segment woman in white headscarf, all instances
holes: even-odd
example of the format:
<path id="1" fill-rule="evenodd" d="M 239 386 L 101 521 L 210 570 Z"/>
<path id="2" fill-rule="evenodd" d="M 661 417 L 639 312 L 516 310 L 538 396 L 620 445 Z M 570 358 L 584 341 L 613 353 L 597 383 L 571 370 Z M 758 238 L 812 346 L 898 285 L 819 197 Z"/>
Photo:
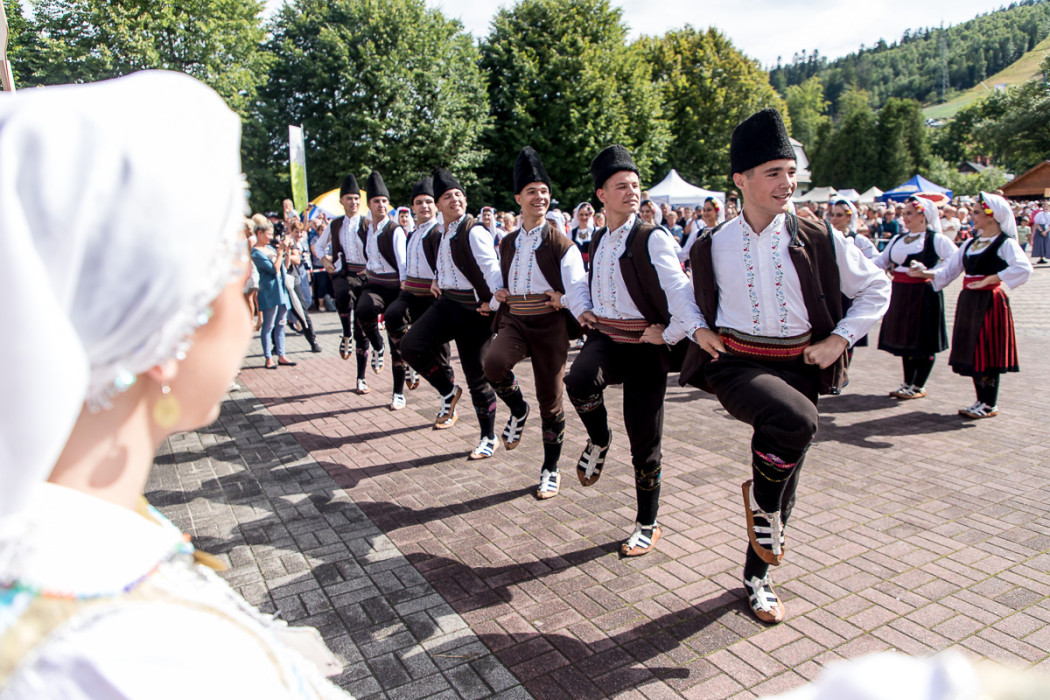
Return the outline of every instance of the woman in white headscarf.
<path id="1" fill-rule="evenodd" d="M 911 197 L 904 206 L 903 222 L 905 230 L 893 237 L 884 250 L 873 261 L 878 267 L 892 271 L 892 295 L 889 309 L 882 321 L 878 347 L 902 358 L 903 382 L 899 388 L 890 392 L 889 396 L 904 400 L 926 397 L 925 385 L 934 365 L 935 355 L 948 347 L 942 292 L 934 289 L 923 280 L 911 276 L 907 273 L 917 262 L 927 269 L 934 270 L 951 258 L 956 250 L 955 244 L 941 233 L 939 212 L 933 202 L 925 198 Z"/>
<path id="2" fill-rule="evenodd" d="M 399 207 L 396 211 L 396 217 L 397 225 L 401 226 L 407 235 L 416 229 L 415 224 L 411 209 L 407 207 Z"/>
<path id="3" fill-rule="evenodd" d="M 590 243 L 595 231 L 594 210 L 590 202 L 581 202 L 574 208 L 569 236 L 579 249 L 583 258 L 585 269 L 589 269 L 589 255 Z"/>
<path id="4" fill-rule="evenodd" d="M 15 304 L 10 321 L 34 341 L 0 343 L 5 409 L 0 429 L 0 694 L 5 698 L 136 698 L 212 696 L 286 698 L 346 697 L 321 677 L 317 667 L 285 643 L 289 628 L 255 610 L 215 575 L 195 562 L 195 550 L 172 523 L 145 504 L 142 496 L 156 449 L 169 435 L 211 423 L 251 340 L 252 324 L 242 293 L 248 265 L 241 229 L 245 202 L 239 157 L 239 120 L 213 91 L 187 76 L 158 71 L 93 85 L 43 88 L 0 96 L 0 242 L 17 263 L 0 276 L 0 292 L 12 299 L 29 285 L 38 291 L 33 308 Z M 334 660 L 315 634 L 311 655 Z M 184 227 L 187 202 L 193 206 L 195 225 Z"/>
<path id="5" fill-rule="evenodd" d="M 1015 289 L 1030 277 L 1033 267 L 1016 239 L 1016 222 L 1008 202 L 1002 196 L 981 192 L 973 216 L 978 235 L 966 241 L 945 265 L 932 272 L 916 265 L 910 272 L 911 276 L 931 281 L 934 289 L 941 290 L 961 274 L 965 273 L 964 284 L 957 303 L 949 363 L 955 373 L 972 378 L 976 395 L 975 403 L 959 411 L 960 415 L 975 419 L 992 417 L 998 414 L 997 403 L 1000 374 L 1019 371 L 1016 336 L 1008 297 L 1002 285 Z"/>
<path id="6" fill-rule="evenodd" d="M 687 237 L 678 254 L 680 262 L 686 263 L 689 258 L 689 251 L 703 231 L 714 228 L 725 221 L 725 207 L 719 200 L 713 197 L 707 197 L 704 202 L 701 211 L 700 220 Z"/>
<path id="7" fill-rule="evenodd" d="M 830 224 L 859 249 L 866 258 L 871 259 L 878 257 L 879 251 L 871 240 L 866 236 L 858 234 L 861 224 L 859 213 L 854 204 L 845 198 L 836 198 L 831 201 L 828 217 Z"/>

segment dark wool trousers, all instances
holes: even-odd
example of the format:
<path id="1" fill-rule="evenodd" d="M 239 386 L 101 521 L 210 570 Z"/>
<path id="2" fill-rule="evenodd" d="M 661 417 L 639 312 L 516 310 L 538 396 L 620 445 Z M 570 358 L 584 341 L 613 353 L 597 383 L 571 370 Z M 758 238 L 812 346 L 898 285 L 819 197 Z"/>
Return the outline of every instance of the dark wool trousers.
<path id="1" fill-rule="evenodd" d="M 618 343 L 599 331 L 588 331 L 587 340 L 565 378 L 566 391 L 593 443 L 597 445 L 608 445 L 611 438 L 603 394 L 608 385 L 623 384 L 623 416 L 630 447 L 635 476 L 638 507 L 636 520 L 643 525 L 651 525 L 657 521 L 661 476 L 661 445 L 667 372 L 663 368 L 661 353 L 663 345 Z"/>
<path id="2" fill-rule="evenodd" d="M 526 412 L 526 403 L 513 371 L 514 366 L 530 356 L 540 414 L 544 448 L 544 462 L 541 469 L 556 471 L 564 436 L 564 417 L 563 402 L 565 366 L 568 354 L 568 331 L 564 314 L 556 312 L 536 315 L 517 316 L 506 312 L 500 318 L 498 331 L 484 359 L 484 369 L 486 378 L 514 416 L 521 417 Z"/>
<path id="3" fill-rule="evenodd" d="M 331 280 L 333 287 L 336 306 L 342 327 L 343 337 L 353 336 L 355 347 L 358 379 L 364 379 L 369 347 L 369 343 L 360 324 L 357 320 L 354 311 L 361 291 L 366 281 L 366 276 L 362 273 L 345 276 L 340 274 L 333 275 Z"/>
<path id="4" fill-rule="evenodd" d="M 819 367 L 804 364 L 801 358 L 791 361 L 769 362 L 723 354 L 720 358 L 705 365 L 705 376 L 720 402 L 730 415 L 752 426 L 752 474 L 756 504 L 767 512 L 780 511 L 782 523 L 786 525 L 793 507 L 803 458 L 816 433 L 818 421 L 817 405 L 819 384 Z M 748 543 L 744 577 L 764 577 L 768 568 Z"/>
<path id="5" fill-rule="evenodd" d="M 436 298 L 432 296 L 420 296 L 401 290 L 397 297 L 386 309 L 384 316 L 388 339 L 392 350 L 391 356 L 394 357 L 393 349 L 397 349 L 397 360 L 392 360 L 393 393 L 404 393 L 405 374 L 407 365 L 401 354 L 400 345 L 413 320 L 421 318 L 423 314 L 434 302 Z M 447 342 L 439 349 L 438 360 L 444 367 L 448 367 L 450 360 L 450 349 Z"/>
<path id="6" fill-rule="evenodd" d="M 450 364 L 441 364 L 443 345 L 455 341 L 461 364 L 479 422 L 482 437 L 494 438 L 496 398 L 485 377 L 482 366 L 482 359 L 491 339 L 491 317 L 480 313 L 472 307 L 442 296 L 410 328 L 401 341 L 401 352 L 405 360 L 443 396 L 448 395 L 454 388 L 454 374 Z"/>
<path id="7" fill-rule="evenodd" d="M 366 283 L 360 291 L 355 309 L 357 321 L 370 344 L 377 352 L 384 348 L 384 342 L 378 327 L 379 316 L 384 314 L 385 309 L 396 299 L 400 291 L 398 286 Z M 401 368 L 402 380 L 403 385 L 403 361 L 400 354 L 400 349 L 392 346 L 390 356 L 391 366 Z"/>

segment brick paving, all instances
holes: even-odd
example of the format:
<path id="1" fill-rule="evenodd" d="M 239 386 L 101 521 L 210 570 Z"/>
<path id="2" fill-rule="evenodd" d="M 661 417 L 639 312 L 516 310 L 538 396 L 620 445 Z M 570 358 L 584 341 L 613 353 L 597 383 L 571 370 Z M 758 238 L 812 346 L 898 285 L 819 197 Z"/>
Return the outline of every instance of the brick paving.
<path id="1" fill-rule="evenodd" d="M 788 536 L 788 555 L 773 575 L 789 613 L 786 622 L 768 629 L 750 617 L 739 581 L 745 539 L 739 485 L 747 476 L 749 429 L 728 417 L 711 395 L 672 385 L 668 392 L 664 439 L 663 538 L 652 555 L 624 561 L 615 553 L 634 516 L 633 475 L 622 424 L 613 423 L 614 443 L 601 482 L 587 490 L 577 484 L 572 465 L 587 438 L 570 409 L 560 496 L 540 503 L 532 497 L 542 457 L 538 420 L 530 421 L 520 448 L 477 463 L 464 459 L 478 437 L 468 400 L 454 430 L 432 431 L 437 395 L 425 385 L 408 394 L 408 409 L 390 412 L 390 373 L 368 376 L 371 395 L 352 394 L 353 362 L 337 359 L 338 324 L 334 313 L 314 314 L 325 353 L 312 356 L 299 336 L 288 341 L 299 366 L 263 372 L 259 354 L 251 356 L 216 425 L 170 439 L 161 450 L 147 496 L 230 568 L 225 577 L 252 602 L 293 622 L 316 625 L 347 666 L 337 682 L 358 697 L 749 698 L 785 691 L 815 677 L 827 662 L 891 648 L 918 655 L 953 648 L 967 654 L 1050 671 L 1050 469 L 1043 362 L 1050 350 L 1050 268 L 1042 267 L 1012 298 L 1018 326 L 1022 373 L 1005 376 L 997 419 L 970 422 L 955 413 L 973 401 L 970 381 L 952 374 L 940 354 L 925 399 L 900 403 L 885 396 L 901 380 L 898 360 L 871 347 L 857 349 L 846 394 L 822 399 L 820 431 L 807 459 Z M 528 364 L 518 374 L 527 396 L 533 396 Z M 945 291 L 951 315 L 959 283 Z M 621 393 L 606 392 L 615 417 Z M 508 416 L 501 404 L 497 431 Z"/>

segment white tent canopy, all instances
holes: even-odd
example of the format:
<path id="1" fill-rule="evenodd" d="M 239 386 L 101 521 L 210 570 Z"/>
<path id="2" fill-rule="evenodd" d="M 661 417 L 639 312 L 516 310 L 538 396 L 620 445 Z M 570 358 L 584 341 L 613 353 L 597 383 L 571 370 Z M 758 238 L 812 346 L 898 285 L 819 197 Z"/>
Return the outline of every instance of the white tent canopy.
<path id="1" fill-rule="evenodd" d="M 701 188 L 691 184 L 684 180 L 675 169 L 671 169 L 667 176 L 659 183 L 647 189 L 650 199 L 657 204 L 667 203 L 673 206 L 700 206 L 707 198 L 712 197 L 724 203 L 725 199 L 725 192 L 712 191 Z"/>
<path id="2" fill-rule="evenodd" d="M 840 189 L 837 193 L 838 197 L 845 199 L 851 202 L 856 202 L 860 199 L 861 195 L 854 189 Z"/>
<path id="3" fill-rule="evenodd" d="M 883 191 L 874 186 L 859 195 L 859 203 L 874 203 L 878 197 L 882 195 Z"/>
<path id="4" fill-rule="evenodd" d="M 831 198 L 837 194 L 837 190 L 831 187 L 816 187 L 802 195 L 796 194 L 793 198 L 793 202 L 810 202 L 827 203 Z"/>

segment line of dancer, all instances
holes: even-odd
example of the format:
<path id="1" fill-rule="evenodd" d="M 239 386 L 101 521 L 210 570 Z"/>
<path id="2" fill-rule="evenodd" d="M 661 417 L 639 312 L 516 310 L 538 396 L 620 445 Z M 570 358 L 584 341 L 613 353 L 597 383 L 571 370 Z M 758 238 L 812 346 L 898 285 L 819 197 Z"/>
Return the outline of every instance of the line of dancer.
<path id="1" fill-rule="evenodd" d="M 724 221 L 717 202 L 709 202 L 710 223 L 687 249 L 692 279 L 684 273 L 679 246 L 666 228 L 641 219 L 639 169 L 626 148 L 616 144 L 603 149 L 591 163 L 594 194 L 603 207 L 606 225 L 589 232 L 583 247 L 548 219 L 553 187 L 539 153 L 529 146 L 520 151 L 513 170 L 513 195 L 521 210 L 521 226 L 499 240 L 489 226 L 467 214 L 467 193 L 452 173 L 441 167 L 412 188 L 412 206 L 419 227 L 410 233 L 388 218 L 389 196 L 378 172 L 372 172 L 367 190 L 373 223 L 356 222 L 352 188 L 346 183 L 346 216 L 331 222 L 334 257 L 349 287 L 361 276 L 354 305 L 341 302 L 340 317 L 344 322 L 343 357 L 348 357 L 352 309 L 358 362 L 358 390 L 367 390 L 362 373 L 371 347 L 373 370 L 382 371 L 385 347 L 376 322 L 385 313 L 394 386 L 390 409 L 401 409 L 415 372 L 439 394 L 433 429 L 446 430 L 456 425 L 465 383 L 478 420 L 479 438 L 467 459 L 489 459 L 497 448 L 496 421 L 497 397 L 510 411 L 499 439 L 507 451 L 521 444 L 533 406 L 519 384 L 514 370 L 526 357 L 531 360 L 543 447 L 535 498 L 546 501 L 560 493 L 566 395 L 588 435 L 575 469 L 582 487 L 594 486 L 602 475 L 614 439 L 604 397 L 608 386 L 623 386 L 623 424 L 635 477 L 636 509 L 632 531 L 619 548 L 622 557 L 651 553 L 662 536 L 659 515 L 664 407 L 668 373 L 714 394 L 730 415 L 752 426 L 750 478 L 741 485 L 746 541 L 742 581 L 752 613 L 767 624 L 782 621 L 786 613 L 768 572 L 786 555 L 785 528 L 794 506 L 802 464 L 816 432 L 818 395 L 839 393 L 847 381 L 848 349 L 871 330 L 890 305 L 891 285 L 885 273 L 848 236 L 849 229 L 796 218 L 789 205 L 796 187 L 794 151 L 777 110 L 762 110 L 738 124 L 729 149 L 733 180 L 745 201 L 740 215 Z M 920 235 L 895 245 L 879 264 L 901 266 L 894 288 L 923 271 L 906 257 L 918 252 L 929 269 L 948 254 Z M 984 384 L 997 368 L 1009 372 L 1009 360 L 981 366 Z M 463 379 L 457 381 L 448 344 L 456 342 Z M 569 345 L 584 332 L 586 341 L 570 365 Z M 918 208 L 915 228 L 925 231 L 928 214 Z M 909 375 L 907 389 L 921 388 L 923 378 Z M 951 280 L 942 275 L 933 283 L 939 288 Z"/>

